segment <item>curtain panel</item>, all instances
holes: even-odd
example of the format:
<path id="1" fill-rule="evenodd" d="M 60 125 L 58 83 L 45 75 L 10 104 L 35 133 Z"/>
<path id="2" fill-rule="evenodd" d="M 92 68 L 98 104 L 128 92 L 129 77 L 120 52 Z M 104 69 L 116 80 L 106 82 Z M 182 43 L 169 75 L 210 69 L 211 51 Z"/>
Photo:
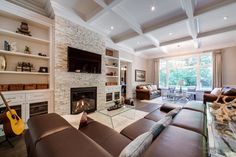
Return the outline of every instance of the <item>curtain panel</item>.
<path id="1" fill-rule="evenodd" d="M 219 50 L 215 51 L 213 53 L 213 88 L 218 88 L 222 87 L 222 52 Z"/>
<path id="2" fill-rule="evenodd" d="M 154 84 L 158 85 L 156 86 L 159 87 L 159 67 L 160 63 L 159 59 L 155 59 L 154 62 Z"/>

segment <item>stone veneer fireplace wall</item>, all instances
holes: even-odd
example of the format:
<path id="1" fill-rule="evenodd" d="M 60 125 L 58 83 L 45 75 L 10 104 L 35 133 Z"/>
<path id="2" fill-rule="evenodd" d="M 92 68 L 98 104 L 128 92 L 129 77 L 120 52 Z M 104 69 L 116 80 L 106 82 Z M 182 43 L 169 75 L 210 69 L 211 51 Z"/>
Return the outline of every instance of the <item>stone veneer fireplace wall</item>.
<path id="1" fill-rule="evenodd" d="M 105 49 L 105 42 L 104 38 L 100 35 L 81 26 L 61 17 L 57 16 L 55 18 L 55 61 L 55 87 L 54 96 L 55 112 L 61 114 L 70 114 L 70 88 L 87 87 L 97 87 L 97 107 L 98 109 L 105 105 L 105 65 L 104 61 Z M 67 47 L 69 46 L 76 48 L 81 49 L 95 53 L 102 54 L 102 74 L 93 74 L 75 73 L 67 72 Z"/>

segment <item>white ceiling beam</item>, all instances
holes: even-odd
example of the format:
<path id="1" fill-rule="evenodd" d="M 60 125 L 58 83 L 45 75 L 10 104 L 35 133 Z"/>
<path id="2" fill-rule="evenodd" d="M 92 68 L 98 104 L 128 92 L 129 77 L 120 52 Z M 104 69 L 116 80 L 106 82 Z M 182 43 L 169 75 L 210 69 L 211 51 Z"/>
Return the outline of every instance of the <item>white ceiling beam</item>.
<path id="1" fill-rule="evenodd" d="M 192 39 L 192 37 L 190 36 L 185 37 L 181 38 L 168 41 L 162 42 L 160 43 L 160 47 L 167 46 L 173 44 L 182 43 L 180 42 L 191 41 L 191 39 L 194 43 L 194 47 L 196 48 L 200 48 L 200 40 L 198 40 L 205 37 L 209 37 L 210 36 L 219 34 L 228 32 L 232 31 L 236 31 L 236 25 L 232 25 L 234 26 L 225 27 L 225 28 L 216 29 L 211 31 L 205 32 L 199 34 L 197 39 Z M 144 48 L 139 48 L 142 49 Z"/>
<path id="2" fill-rule="evenodd" d="M 223 33 L 232 31 L 236 31 L 236 25 L 234 25 L 226 27 L 213 30 L 206 32 L 200 33 L 198 36 L 198 38 L 201 38 L 214 35 Z"/>
<path id="3" fill-rule="evenodd" d="M 176 39 L 163 42 L 160 43 L 160 46 L 165 46 L 169 45 L 183 42 L 192 40 L 192 37 L 191 36 L 188 36 L 184 37 Z"/>
<path id="4" fill-rule="evenodd" d="M 137 22 L 135 18 L 128 13 L 127 12 L 127 11 L 122 8 L 118 6 L 114 9 L 112 9 L 114 13 L 123 19 L 129 26 L 130 27 L 136 32 L 141 35 L 143 34 L 143 31 L 140 24 Z"/>
<path id="5" fill-rule="evenodd" d="M 157 47 L 159 47 L 160 43 L 159 40 L 158 40 L 153 36 L 150 34 L 143 34 L 142 36 L 150 41 L 151 41 L 151 43 Z"/>
<path id="6" fill-rule="evenodd" d="M 188 18 L 188 20 L 186 22 L 187 27 L 188 31 L 191 36 L 193 40 L 194 48 L 199 48 L 200 44 L 199 45 L 199 40 L 197 38 L 199 31 L 199 23 L 197 18 L 194 18 L 194 14 L 195 8 L 197 1 L 195 0 L 181 0 L 181 5 L 186 14 Z"/>
<path id="7" fill-rule="evenodd" d="M 194 12 L 196 4 L 197 1 L 193 0 L 181 0 L 180 3 L 181 1 L 181 5 L 183 9 L 184 11 L 185 9 L 186 14 L 188 17 L 189 18 L 193 18 L 194 14 Z"/>
<path id="8" fill-rule="evenodd" d="M 109 5 L 106 4 L 104 0 L 93 0 L 102 7 L 105 8 L 103 9 L 105 12 L 105 9 L 113 12 L 114 13 L 122 19 L 128 24 L 130 28 L 146 39 L 150 41 L 154 46 L 159 47 L 159 42 L 155 37 L 146 35 L 143 35 L 143 31 L 140 24 L 138 23 L 134 17 L 130 15 L 127 11 L 122 8 L 118 6 L 117 5 L 123 0 L 118 0 L 114 1 Z M 115 8 L 113 7 L 116 6 Z"/>
<path id="9" fill-rule="evenodd" d="M 104 0 L 94 0 L 97 4 L 101 6 L 103 9 L 96 14 L 92 17 L 86 20 L 88 21 L 85 22 L 91 23 L 106 13 L 106 12 L 111 11 L 112 8 L 116 6 L 121 2 L 124 0 L 116 0 L 112 1 L 108 6 Z"/>
<path id="10" fill-rule="evenodd" d="M 46 10 L 43 8 L 39 7 L 39 6 L 34 4 L 34 2 L 31 2 L 23 0 L 6 0 L 12 3 L 25 8 L 33 11 L 42 15 L 47 16 L 48 16 Z"/>
<path id="11" fill-rule="evenodd" d="M 156 46 L 152 45 L 149 45 L 135 49 L 135 52 L 138 52 L 150 49 L 156 48 Z"/>
<path id="12" fill-rule="evenodd" d="M 216 4 L 204 7 L 197 10 L 195 12 L 194 16 L 198 16 L 211 11 L 214 10 L 218 9 L 225 6 L 232 4 L 236 2 L 235 0 L 220 0 L 222 1 L 218 1 Z"/>
<path id="13" fill-rule="evenodd" d="M 193 39 L 193 44 L 195 49 L 201 48 L 200 47 L 200 40 L 196 38 L 197 39 Z"/>
<path id="14" fill-rule="evenodd" d="M 199 24 L 198 19 L 197 21 L 197 16 L 204 14 L 213 10 L 219 9 L 220 8 L 231 4 L 236 2 L 235 0 L 230 0 L 218 2 L 216 4 L 202 8 L 198 9 L 200 10 L 194 10 L 190 8 L 193 7 L 193 3 L 195 6 L 197 2 L 196 1 L 194 2 L 191 0 L 183 0 L 186 1 L 190 1 L 186 3 L 192 2 L 191 3 L 191 5 L 189 4 L 190 7 L 186 13 L 187 17 L 191 17 L 192 15 L 189 13 L 193 12 L 193 19 L 196 19 L 193 23 L 193 21 L 186 26 L 189 27 L 193 27 L 190 29 L 195 31 L 189 34 L 191 34 L 191 37 L 186 37 L 169 41 L 168 41 L 161 43 L 160 42 L 160 46 L 164 46 L 180 42 L 190 40 L 192 36 L 196 36 L 197 33 L 198 35 L 199 38 L 204 37 L 210 35 L 214 35 L 214 33 L 219 34 L 217 33 L 222 33 L 234 30 L 236 30 L 236 26 L 232 26 L 220 29 L 207 32 L 199 34 Z M 154 26 L 147 28 L 144 29 L 144 34 L 153 31 L 160 29 L 160 28 L 168 26 L 181 21 L 186 20 L 186 17 L 182 16 L 183 17 L 175 17 L 175 18 L 171 20 L 169 19 L 165 22 L 163 22 Z M 198 38 L 192 38 L 194 45 L 195 48 L 200 48 L 200 42 Z M 136 37 L 137 35 L 135 36 L 130 36 L 129 38 L 125 37 L 127 38 L 116 39 L 115 43 L 116 43 L 132 38 Z M 184 8 L 186 7 L 181 6 Z"/>

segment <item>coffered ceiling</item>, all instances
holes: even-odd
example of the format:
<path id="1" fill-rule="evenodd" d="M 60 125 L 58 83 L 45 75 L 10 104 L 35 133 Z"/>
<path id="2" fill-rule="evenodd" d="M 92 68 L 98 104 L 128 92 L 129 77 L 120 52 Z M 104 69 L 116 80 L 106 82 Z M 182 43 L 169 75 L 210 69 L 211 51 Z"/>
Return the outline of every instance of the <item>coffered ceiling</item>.
<path id="1" fill-rule="evenodd" d="M 174 54 L 177 53 L 184 53 L 213 48 L 220 45 L 236 44 L 236 0 L 50 0 L 53 2 L 75 12 L 77 17 L 88 26 L 101 33 L 107 37 L 110 45 L 115 45 L 137 54 L 145 55 L 148 57 L 155 57 Z M 36 2 L 40 0 L 32 0 Z"/>

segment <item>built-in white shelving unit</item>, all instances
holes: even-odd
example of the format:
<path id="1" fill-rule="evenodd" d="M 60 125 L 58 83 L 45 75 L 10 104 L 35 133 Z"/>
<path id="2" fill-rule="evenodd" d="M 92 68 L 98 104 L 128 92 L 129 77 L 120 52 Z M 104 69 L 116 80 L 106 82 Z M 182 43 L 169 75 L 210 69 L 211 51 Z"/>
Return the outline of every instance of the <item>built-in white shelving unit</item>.
<path id="1" fill-rule="evenodd" d="M 52 40 L 52 25 L 38 22 L 36 17 L 34 22 L 34 20 L 23 17 L 6 12 L 7 13 L 1 12 L 0 15 L 0 56 L 4 56 L 6 60 L 7 64 L 5 71 L 0 71 L 0 85 L 17 84 L 48 84 L 50 90 L 52 84 L 50 83 L 52 79 L 51 72 L 51 68 Z M 32 72 L 28 71 L 20 71 L 16 69 L 19 62 L 23 62 L 32 64 L 34 68 Z M 24 22 L 28 24 L 29 30 L 32 36 L 21 34 L 16 32 L 21 25 L 21 22 Z M 6 50 L 4 46 L 4 40 L 11 44 L 13 43 L 16 45 L 16 49 Z M 48 72 L 44 73 L 39 71 L 40 67 L 44 67 L 48 68 Z M 24 53 L 25 51 L 25 46 L 29 46 L 31 53 L 29 54 Z M 46 56 L 39 55 L 39 53 L 46 55 Z"/>
<path id="2" fill-rule="evenodd" d="M 119 51 L 112 49 L 107 49 L 106 52 L 105 60 L 106 76 L 106 104 L 113 104 L 114 100 L 119 99 L 120 99 L 121 95 L 120 77 L 120 62 Z"/>
<path id="3" fill-rule="evenodd" d="M 15 109 L 20 110 L 19 114 L 25 122 L 33 115 L 37 115 L 41 113 L 48 113 L 53 112 L 53 82 L 52 55 L 53 41 L 52 43 L 53 35 L 53 20 L 42 16 L 38 14 L 34 14 L 30 11 L 24 10 L 24 13 L 20 12 L 18 7 L 16 7 L 10 3 L 4 1 L 4 6 L 9 5 L 9 7 L 0 7 L 0 56 L 4 57 L 7 63 L 6 69 L 0 69 L 0 89 L 3 93 L 6 99 L 10 101 L 11 108 Z M 20 28 L 21 22 L 27 22 L 32 36 L 23 35 L 23 34 L 16 33 L 17 29 Z M 16 68 L 19 62 L 24 62 L 33 64 L 34 69 L 30 72 L 31 71 L 22 71 Z M 16 49 L 10 49 L 10 51 L 6 50 L 4 46 L 4 41 L 8 41 L 11 45 L 13 42 L 16 46 Z M 15 90 L 15 87 L 10 89 L 10 85 L 28 86 L 32 85 L 33 88 L 27 88 L 19 89 Z M 48 67 L 48 72 L 44 73 L 39 71 L 40 67 Z M 25 47 L 26 46 L 30 47 L 31 53 L 29 54 L 24 53 Z M 0 124 L 0 136 L 3 135 L 2 126 Z M 0 106 L 0 110 L 3 111 L 5 110 L 4 106 Z M 41 108 L 35 108 L 35 105 L 41 106 Z M 47 83 L 49 88 L 43 89 L 41 88 L 47 87 Z M 46 56 L 39 55 L 39 53 L 46 55 Z M 45 110 L 41 110 L 43 105 Z M 3 102 L 0 98 L 0 104 Z M 39 109 L 36 113 L 35 109 Z"/>

